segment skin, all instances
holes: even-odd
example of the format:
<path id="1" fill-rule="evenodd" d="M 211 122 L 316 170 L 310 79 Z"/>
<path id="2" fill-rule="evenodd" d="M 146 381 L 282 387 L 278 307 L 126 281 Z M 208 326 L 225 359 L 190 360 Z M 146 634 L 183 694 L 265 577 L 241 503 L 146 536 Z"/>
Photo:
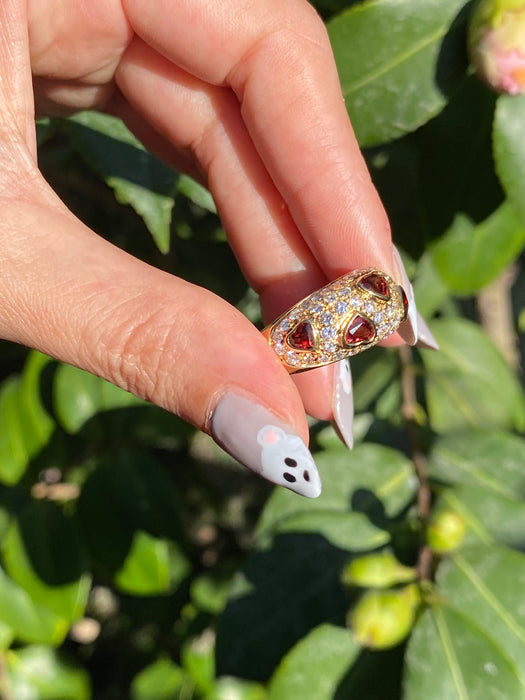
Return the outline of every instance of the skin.
<path id="1" fill-rule="evenodd" d="M 258 331 L 240 313 L 215 295 L 145 264 L 103 240 L 72 215 L 40 176 L 36 159 L 34 114 L 63 115 L 91 107 L 118 115 L 153 152 L 202 181 L 213 194 L 232 247 L 246 277 L 260 295 L 265 318 L 269 321 L 303 296 L 349 270 L 374 265 L 395 277 L 387 218 L 363 162 L 345 108 L 325 28 L 312 7 L 302 0 L 41 0 L 1 0 L 0 15 L 0 337 L 35 348 L 90 371 L 177 414 L 206 431 L 216 403 L 228 389 L 244 394 L 276 413 L 307 441 L 306 409 L 319 418 L 330 418 L 333 368 L 325 368 L 291 379 Z"/>

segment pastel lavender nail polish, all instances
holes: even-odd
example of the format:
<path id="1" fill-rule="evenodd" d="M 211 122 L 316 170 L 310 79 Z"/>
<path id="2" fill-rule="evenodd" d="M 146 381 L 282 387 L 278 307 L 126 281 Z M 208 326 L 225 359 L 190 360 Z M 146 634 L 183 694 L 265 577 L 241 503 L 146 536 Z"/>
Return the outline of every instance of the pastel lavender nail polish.
<path id="1" fill-rule="evenodd" d="M 408 316 L 406 321 L 399 326 L 398 332 L 405 342 L 411 345 L 416 345 L 421 348 L 439 350 L 439 345 L 430 330 L 422 316 L 417 312 L 413 290 L 400 255 L 396 247 L 393 245 L 393 252 L 394 262 L 398 270 L 401 285 L 406 292 L 408 303 Z"/>
<path id="2" fill-rule="evenodd" d="M 439 345 L 429 328 L 422 316 L 418 312 L 418 334 L 417 347 L 425 349 L 439 350 Z"/>
<path id="3" fill-rule="evenodd" d="M 408 303 L 408 313 L 406 321 L 402 322 L 397 331 L 406 343 L 410 345 L 416 345 L 418 334 L 418 320 L 416 307 L 414 293 L 399 252 L 395 246 L 393 246 L 393 259 L 398 272 L 398 282 L 402 287 L 406 295 Z"/>
<path id="4" fill-rule="evenodd" d="M 348 360 L 342 360 L 334 365 L 334 385 L 332 401 L 332 407 L 335 427 L 341 438 L 348 447 L 351 450 L 353 446 L 353 422 L 354 412 L 353 401 L 352 380 L 350 368 L 350 364 Z"/>
<path id="5" fill-rule="evenodd" d="M 243 465 L 270 481 L 283 486 L 301 495 L 313 498 L 319 497 L 321 490 L 321 482 L 318 471 L 311 454 L 302 440 L 289 426 L 264 407 L 241 395 L 230 392 L 222 397 L 213 413 L 211 421 L 211 434 L 218 444 Z"/>

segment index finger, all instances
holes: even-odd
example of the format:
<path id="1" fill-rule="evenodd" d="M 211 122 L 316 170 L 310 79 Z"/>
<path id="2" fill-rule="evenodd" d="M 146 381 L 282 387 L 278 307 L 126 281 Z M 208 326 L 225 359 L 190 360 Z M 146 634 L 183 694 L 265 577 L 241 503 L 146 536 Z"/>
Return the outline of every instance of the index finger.
<path id="1" fill-rule="evenodd" d="M 371 181 L 347 115 L 328 38 L 323 24 L 311 6 L 301 0 L 220 0 L 210 3 L 206 0 L 179 0 L 175 5 L 168 0 L 125 0 L 124 7 L 133 28 L 148 43 L 185 70 L 212 84 L 230 86 L 237 96 L 248 131 L 265 166 L 284 199 L 298 228 L 327 277 L 331 279 L 351 269 L 373 266 L 397 276 L 393 262 L 389 228 L 386 215 Z"/>

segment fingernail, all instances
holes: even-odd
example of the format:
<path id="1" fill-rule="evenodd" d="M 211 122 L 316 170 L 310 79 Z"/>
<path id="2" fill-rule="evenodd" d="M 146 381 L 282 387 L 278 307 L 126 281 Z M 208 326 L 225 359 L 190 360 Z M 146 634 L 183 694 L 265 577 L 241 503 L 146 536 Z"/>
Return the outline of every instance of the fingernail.
<path id="1" fill-rule="evenodd" d="M 334 386 L 332 402 L 332 407 L 334 418 L 334 426 L 340 437 L 350 450 L 353 446 L 353 420 L 354 414 L 352 384 L 352 380 L 350 368 L 350 364 L 348 360 L 342 360 L 334 365 Z"/>
<path id="2" fill-rule="evenodd" d="M 399 252 L 395 246 L 393 246 L 393 258 L 398 274 L 397 280 L 404 290 L 408 301 L 408 313 L 406 321 L 400 324 L 397 332 L 407 344 L 412 345 L 416 344 L 418 336 L 418 317 L 412 285 L 409 280 L 408 276 Z"/>
<path id="3" fill-rule="evenodd" d="M 425 349 L 439 350 L 439 345 L 429 328 L 423 317 L 418 313 L 418 338 L 417 347 Z"/>
<path id="4" fill-rule="evenodd" d="M 311 454 L 302 440 L 289 426 L 264 407 L 243 396 L 229 392 L 218 403 L 211 420 L 211 434 L 218 444 L 243 465 L 270 481 L 283 486 L 301 495 L 313 498 L 319 497 L 321 490 L 321 482 L 318 471 Z"/>

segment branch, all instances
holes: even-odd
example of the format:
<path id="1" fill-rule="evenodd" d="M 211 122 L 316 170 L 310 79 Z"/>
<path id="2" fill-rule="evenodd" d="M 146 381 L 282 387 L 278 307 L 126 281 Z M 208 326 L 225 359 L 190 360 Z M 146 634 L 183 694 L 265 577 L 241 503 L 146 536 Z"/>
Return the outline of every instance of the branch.
<path id="1" fill-rule="evenodd" d="M 421 535 L 419 555 L 417 567 L 418 576 L 420 580 L 429 580 L 431 576 L 432 562 L 432 553 L 426 543 L 424 536 L 424 528 L 429 517 L 431 505 L 431 492 L 428 479 L 426 459 L 420 443 L 419 434 L 419 429 L 416 419 L 417 400 L 416 389 L 416 378 L 413 361 L 412 351 L 409 346 L 405 345 L 399 348 L 402 371 L 401 375 L 402 385 L 402 413 L 406 423 L 406 429 L 411 445 L 412 457 L 418 482 L 417 505 L 417 513 L 421 528 Z"/>

